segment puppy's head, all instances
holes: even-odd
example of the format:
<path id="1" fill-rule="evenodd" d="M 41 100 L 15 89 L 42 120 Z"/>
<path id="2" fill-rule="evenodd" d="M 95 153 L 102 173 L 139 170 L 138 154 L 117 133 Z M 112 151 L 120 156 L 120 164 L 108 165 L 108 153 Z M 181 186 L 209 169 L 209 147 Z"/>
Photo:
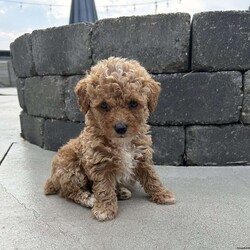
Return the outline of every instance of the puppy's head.
<path id="1" fill-rule="evenodd" d="M 78 98 L 78 102 L 81 109 L 86 115 L 88 124 L 97 127 L 108 139 L 126 138 L 131 139 L 139 133 L 140 133 L 149 116 L 149 113 L 154 111 L 156 107 L 158 98 L 160 91 L 160 84 L 154 81 L 144 68 L 136 61 L 112 57 L 106 60 L 101 61 L 96 65 L 91 68 L 90 72 L 86 75 L 84 79 L 80 80 L 75 88 L 75 92 Z"/>

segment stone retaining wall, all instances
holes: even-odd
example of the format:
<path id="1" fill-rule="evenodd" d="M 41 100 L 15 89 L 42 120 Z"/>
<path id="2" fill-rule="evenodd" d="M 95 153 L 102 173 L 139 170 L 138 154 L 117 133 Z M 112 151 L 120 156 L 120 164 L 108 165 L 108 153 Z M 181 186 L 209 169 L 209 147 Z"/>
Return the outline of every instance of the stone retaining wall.
<path id="1" fill-rule="evenodd" d="M 13 63 L 16 73 L 19 78 L 17 82 L 19 102 L 23 110 L 20 116 L 22 132 L 22 136 L 29 141 L 46 149 L 55 150 L 71 138 L 77 136 L 84 126 L 84 117 L 79 111 L 73 89 L 79 79 L 83 77 L 85 71 L 99 60 L 113 56 L 118 56 L 136 59 L 151 73 L 156 80 L 162 83 L 162 90 L 157 110 L 149 119 L 152 129 L 155 154 L 154 160 L 156 164 L 185 165 L 250 165 L 250 12 L 231 12 L 210 12 L 195 14 L 191 22 L 190 15 L 183 13 L 128 17 L 101 20 L 93 24 L 77 24 L 43 30 L 38 30 L 20 37 L 11 45 Z"/>

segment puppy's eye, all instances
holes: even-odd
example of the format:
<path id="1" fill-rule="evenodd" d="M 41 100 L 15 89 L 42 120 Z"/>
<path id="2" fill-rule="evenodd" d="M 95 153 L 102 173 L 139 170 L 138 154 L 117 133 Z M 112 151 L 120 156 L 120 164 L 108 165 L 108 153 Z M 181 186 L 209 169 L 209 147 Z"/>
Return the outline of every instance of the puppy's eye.
<path id="1" fill-rule="evenodd" d="M 135 101 L 130 101 L 129 104 L 129 108 L 136 108 L 138 105 L 139 104 Z"/>
<path id="2" fill-rule="evenodd" d="M 103 102 L 100 104 L 100 108 L 105 111 L 109 111 L 110 110 L 110 106 L 105 102 Z"/>

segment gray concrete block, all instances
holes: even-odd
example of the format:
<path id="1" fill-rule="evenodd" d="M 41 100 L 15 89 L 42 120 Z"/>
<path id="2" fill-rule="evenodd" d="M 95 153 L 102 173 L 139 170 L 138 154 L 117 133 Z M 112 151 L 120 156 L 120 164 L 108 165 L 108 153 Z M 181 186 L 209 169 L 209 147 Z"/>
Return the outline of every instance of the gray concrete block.
<path id="1" fill-rule="evenodd" d="M 32 50 L 31 35 L 29 34 L 24 34 L 13 42 L 10 47 L 11 49 L 11 54 L 13 66 L 15 73 L 18 77 L 28 77 L 36 75 L 35 66 L 33 61 Z"/>
<path id="2" fill-rule="evenodd" d="M 192 124 L 219 124 L 230 123 L 239 121 L 241 107 L 243 98 L 242 89 L 242 75 L 238 72 L 220 72 L 216 73 L 198 73 L 182 74 L 160 75 L 153 76 L 155 79 L 161 83 L 162 90 L 156 111 L 151 116 L 149 122 L 154 125 L 169 125 Z"/>
<path id="3" fill-rule="evenodd" d="M 82 76 L 71 76 L 73 77 L 68 77 L 66 86 L 65 91 L 65 110 L 67 118 L 72 121 L 84 121 L 84 115 L 80 110 L 77 102 L 77 98 L 74 92 L 74 89 L 78 81 L 84 77 Z"/>
<path id="4" fill-rule="evenodd" d="M 27 110 L 28 114 L 32 115 L 45 117 L 49 118 L 64 119 L 66 118 L 65 110 L 64 95 L 64 91 L 66 83 L 66 79 L 60 76 L 47 76 L 43 77 L 37 77 L 27 78 L 25 81 L 24 95 L 25 99 L 25 103 Z"/>
<path id="5" fill-rule="evenodd" d="M 24 110 L 26 111 L 25 103 L 24 98 L 24 92 L 25 80 L 20 78 L 17 78 L 16 82 L 17 92 L 19 103 L 20 107 Z"/>
<path id="6" fill-rule="evenodd" d="M 250 71 L 248 71 L 244 74 L 243 81 L 243 88 L 244 94 L 242 110 L 241 115 L 241 122 L 245 124 L 250 124 Z"/>
<path id="7" fill-rule="evenodd" d="M 167 127 L 157 126 L 151 126 L 153 145 L 154 152 L 153 159 L 155 164 L 160 165 L 183 165 L 184 148 L 185 142 L 185 132 L 184 127 L 180 126 L 171 126 Z"/>
<path id="8" fill-rule="evenodd" d="M 75 138 L 79 135 L 83 128 L 83 123 L 76 123 L 68 121 L 52 120 L 48 119 L 45 121 L 44 130 L 44 148 L 50 150 L 56 151 L 63 145 L 69 141 L 70 139 Z"/>
<path id="9" fill-rule="evenodd" d="M 32 33 L 32 47 L 34 60 L 36 67 L 38 75 L 67 75 L 80 74 L 84 73 L 88 69 L 89 69 L 92 63 L 91 55 L 90 42 L 90 35 L 92 24 L 79 23 L 81 24 L 68 25 L 56 28 L 51 28 L 44 30 L 37 30 Z"/>
<path id="10" fill-rule="evenodd" d="M 43 147 L 43 130 L 44 120 L 43 118 L 35 117 L 31 116 L 24 112 L 23 111 L 20 115 L 21 131 L 21 136 L 28 141 L 41 147 Z"/>
<path id="11" fill-rule="evenodd" d="M 98 60 L 107 58 L 111 56 L 118 56 L 137 60 L 148 70 L 155 73 L 172 72 L 186 72 L 189 68 L 189 51 L 190 29 L 190 18 L 189 14 L 181 13 L 177 13 L 173 14 L 165 14 L 144 16 L 122 17 L 114 19 L 106 19 L 96 22 L 93 29 L 92 42 L 93 57 L 95 64 Z"/>
<path id="12" fill-rule="evenodd" d="M 246 126 L 235 124 L 236 125 L 216 126 L 195 126 L 187 127 L 186 136 L 186 157 L 188 165 L 209 165 L 213 166 L 216 165 L 220 166 L 231 165 L 250 165 L 250 145 L 249 141 L 250 135 L 250 126 Z"/>
<path id="13" fill-rule="evenodd" d="M 246 70 L 250 68 L 250 59 L 249 61 L 250 47 L 249 39 L 250 33 L 250 12 L 246 11 L 230 11 L 226 12 L 208 12 L 196 14 L 193 17 L 192 32 L 192 69 L 196 71 L 208 71 L 231 70 Z"/>

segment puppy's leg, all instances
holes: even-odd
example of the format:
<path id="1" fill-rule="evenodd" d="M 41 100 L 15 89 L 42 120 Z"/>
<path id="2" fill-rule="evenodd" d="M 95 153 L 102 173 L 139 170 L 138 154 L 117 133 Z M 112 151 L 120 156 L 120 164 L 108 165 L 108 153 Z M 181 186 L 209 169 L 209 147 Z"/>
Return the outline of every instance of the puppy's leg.
<path id="1" fill-rule="evenodd" d="M 51 177 L 49 178 L 48 178 L 44 187 L 44 193 L 47 195 L 57 194 L 58 192 L 58 190 L 54 184 Z"/>
<path id="2" fill-rule="evenodd" d="M 82 206 L 91 208 L 93 207 L 96 200 L 93 194 L 88 191 L 85 191 L 80 189 L 75 186 L 72 185 L 66 189 L 64 189 L 60 190 L 59 194 L 64 197 L 75 202 L 76 203 L 82 205 Z"/>
<path id="3" fill-rule="evenodd" d="M 136 169 L 136 176 L 139 181 L 143 187 L 145 191 L 151 198 L 151 200 L 159 204 L 174 204 L 176 201 L 175 196 L 171 191 L 164 187 L 159 178 L 152 164 L 148 163 L 139 163 Z"/>
<path id="4" fill-rule="evenodd" d="M 129 190 L 126 188 L 122 186 L 118 186 L 116 191 L 117 195 L 117 198 L 120 200 L 126 200 L 131 198 L 132 194 L 131 194 L 130 190 Z"/>
<path id="5" fill-rule="evenodd" d="M 92 212 L 95 218 L 100 221 L 110 220 L 114 218 L 117 214 L 118 210 L 117 199 L 116 190 L 115 192 L 116 185 L 116 181 L 111 172 L 110 174 L 103 176 L 105 175 L 99 175 L 99 177 L 96 177 L 93 183 L 92 189 L 96 199 L 96 201 L 93 208 L 92 207 Z"/>
<path id="6" fill-rule="evenodd" d="M 88 179 L 86 175 L 80 170 L 79 163 L 70 159 L 68 159 L 62 155 L 55 157 L 52 164 L 52 175 L 47 181 L 44 188 L 46 195 L 51 194 L 59 193 L 63 197 L 73 201 L 83 206 L 88 207 L 93 207 L 95 202 L 95 198 L 93 194 L 87 189 L 88 183 Z"/>

